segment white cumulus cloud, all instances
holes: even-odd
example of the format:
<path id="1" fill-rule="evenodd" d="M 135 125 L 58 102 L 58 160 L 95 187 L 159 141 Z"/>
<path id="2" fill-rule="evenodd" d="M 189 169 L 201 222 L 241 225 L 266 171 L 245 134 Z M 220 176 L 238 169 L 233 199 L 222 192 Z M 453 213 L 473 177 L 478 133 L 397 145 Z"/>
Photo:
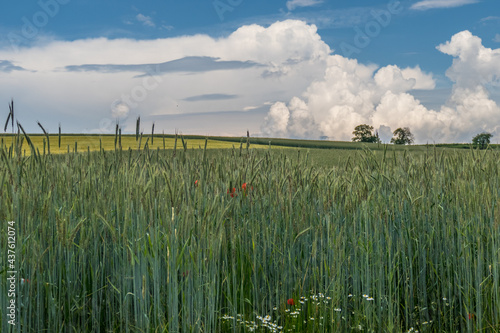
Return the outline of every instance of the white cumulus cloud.
<path id="1" fill-rule="evenodd" d="M 431 90 L 435 88 L 436 84 L 432 74 L 423 72 L 418 65 L 412 68 L 410 67 L 406 68 L 401 71 L 404 79 L 408 80 L 413 79 L 415 80 L 415 85 L 411 88 L 421 90 Z"/>
<path id="2" fill-rule="evenodd" d="M 419 66 L 404 68 L 392 65 L 379 68 L 373 65 L 362 65 L 355 60 L 332 54 L 327 61 L 327 66 L 323 79 L 313 82 L 301 96 L 305 97 L 298 102 L 296 97 L 287 105 L 279 103 L 281 114 L 288 115 L 287 122 L 281 122 L 280 135 L 311 137 L 325 136 L 338 140 L 350 140 L 355 126 L 365 123 L 373 126 L 385 135 L 399 127 L 410 127 L 418 143 L 433 142 L 469 142 L 474 134 L 484 131 L 500 136 L 500 108 L 490 96 L 487 87 L 500 84 L 500 49 L 493 50 L 483 46 L 480 38 L 472 35 L 468 30 L 454 35 L 451 40 L 438 46 L 438 50 L 453 57 L 453 63 L 446 74 L 454 84 L 452 92 L 447 103 L 438 110 L 427 109 L 411 92 L 418 89 L 430 90 L 435 88 L 435 82 L 431 74 L 423 72 Z M 294 110 L 300 110 L 305 122 L 292 122 Z M 298 129 L 302 123 L 306 124 L 302 130 Z M 267 136 L 273 134 L 266 131 Z"/>
<path id="3" fill-rule="evenodd" d="M 446 74 L 452 81 L 456 83 L 457 87 L 463 87 L 473 89 L 478 86 L 490 82 L 500 81 L 500 49 L 494 49 L 487 48 L 482 45 L 482 40 L 468 31 L 463 31 L 454 35 L 451 40 L 437 47 L 438 50 L 453 57 L 454 58 L 452 66 L 447 70 Z"/>
<path id="4" fill-rule="evenodd" d="M 288 125 L 290 117 L 290 112 L 286 104 L 281 102 L 278 102 L 272 105 L 263 125 L 262 126 L 262 132 L 264 135 L 268 134 L 277 137 L 281 137 L 288 136 Z"/>

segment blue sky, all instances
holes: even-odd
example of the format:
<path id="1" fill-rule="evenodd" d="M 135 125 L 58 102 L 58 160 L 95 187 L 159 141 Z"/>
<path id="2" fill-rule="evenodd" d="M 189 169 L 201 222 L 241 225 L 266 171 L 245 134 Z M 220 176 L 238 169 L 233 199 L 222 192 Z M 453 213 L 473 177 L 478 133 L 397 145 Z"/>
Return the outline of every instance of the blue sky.
<path id="1" fill-rule="evenodd" d="M 473 132 L 488 131 L 500 135 L 499 83 L 500 67 L 500 2 L 496 0 L 325 1 L 317 0 L 265 1 L 234 0 L 207 1 L 146 1 L 42 0 L 1 3 L 0 16 L 0 103 L 15 99 L 20 120 L 29 131 L 38 131 L 35 121 L 39 120 L 54 132 L 60 122 L 68 132 L 108 132 L 118 120 L 125 130 L 133 133 L 136 116 L 155 124 L 166 131 L 203 134 L 244 135 L 247 129 L 255 135 L 313 138 L 324 136 L 337 140 L 348 140 L 353 127 L 359 122 L 370 123 L 390 140 L 390 132 L 401 125 L 414 128 L 418 142 L 440 141 L 455 142 L 469 140 Z"/>

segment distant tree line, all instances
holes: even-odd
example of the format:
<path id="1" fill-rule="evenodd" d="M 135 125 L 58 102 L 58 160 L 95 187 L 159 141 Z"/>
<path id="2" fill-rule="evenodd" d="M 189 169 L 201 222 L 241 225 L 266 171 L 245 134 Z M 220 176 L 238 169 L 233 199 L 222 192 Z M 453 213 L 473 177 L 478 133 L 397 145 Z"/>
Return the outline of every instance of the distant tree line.
<path id="1" fill-rule="evenodd" d="M 379 137 L 378 131 L 373 132 L 374 127 L 366 124 L 362 124 L 357 126 L 356 126 L 353 132 L 354 136 L 351 140 L 354 142 L 382 143 Z M 404 145 L 407 144 L 412 144 L 414 141 L 414 137 L 409 128 L 407 127 L 396 129 L 393 133 L 393 138 L 391 139 L 391 143 Z"/>
<path id="2" fill-rule="evenodd" d="M 353 142 L 381 143 L 379 136 L 378 131 L 374 131 L 374 127 L 366 124 L 357 125 L 352 133 L 354 136 L 352 139 Z M 404 127 L 402 128 L 397 128 L 393 133 L 390 143 L 394 144 L 403 145 L 410 144 L 414 143 L 414 136 L 411 132 L 409 127 Z M 472 142 L 473 146 L 480 149 L 484 149 L 490 144 L 490 140 L 493 135 L 491 133 L 483 132 L 473 137 Z"/>

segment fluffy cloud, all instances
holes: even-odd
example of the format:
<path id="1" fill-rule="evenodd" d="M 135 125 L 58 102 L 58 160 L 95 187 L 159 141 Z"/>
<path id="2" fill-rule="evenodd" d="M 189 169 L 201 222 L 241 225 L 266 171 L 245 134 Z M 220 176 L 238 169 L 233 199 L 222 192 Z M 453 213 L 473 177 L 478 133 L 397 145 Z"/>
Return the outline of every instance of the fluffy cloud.
<path id="1" fill-rule="evenodd" d="M 264 123 L 261 128 L 262 132 L 262 135 L 270 137 L 288 137 L 309 138 L 313 138 L 317 136 L 317 127 L 306 103 L 298 97 L 293 97 L 288 106 L 281 102 L 278 102 L 271 106 L 270 110 L 264 121 Z"/>
<path id="2" fill-rule="evenodd" d="M 268 114 L 265 119 L 265 123 L 262 127 L 262 132 L 265 134 L 269 134 L 275 137 L 281 137 L 288 136 L 289 132 L 288 129 L 288 125 L 290 116 L 290 112 L 286 104 L 281 102 L 278 102 L 272 105 Z"/>
<path id="3" fill-rule="evenodd" d="M 314 119 L 312 115 L 309 111 L 307 104 L 302 100 L 296 97 L 293 97 L 288 106 L 290 113 L 289 130 L 294 137 L 310 138 L 317 136 L 317 128 Z"/>
<path id="4" fill-rule="evenodd" d="M 258 25 L 250 25 L 239 28 L 226 39 L 218 40 L 217 46 L 223 54 L 227 54 L 230 58 L 251 60 L 260 63 L 279 66 L 295 64 L 303 61 L 316 62 L 325 58 L 331 51 L 327 44 L 322 41 L 315 25 L 308 25 L 301 21 L 293 20 L 289 20 L 281 22 L 277 22 L 266 28 Z"/>
<path id="5" fill-rule="evenodd" d="M 489 48 L 484 47 L 480 38 L 472 35 L 469 31 L 463 31 L 454 35 L 451 40 L 437 47 L 438 50 L 454 57 L 452 66 L 447 70 L 446 74 L 452 81 L 456 83 L 457 87 L 474 88 L 479 85 L 500 80 L 500 49 L 493 50 Z"/>
<path id="6" fill-rule="evenodd" d="M 350 140 L 354 127 L 363 123 L 371 124 L 381 132 L 386 133 L 399 127 L 410 127 L 415 136 L 417 142 L 424 143 L 429 141 L 444 142 L 467 142 L 476 132 L 487 131 L 500 136 L 500 127 L 494 124 L 500 123 L 500 108 L 490 97 L 485 86 L 498 84 L 500 76 L 500 49 L 492 50 L 483 46 L 481 39 L 464 30 L 453 36 L 450 41 L 438 46 L 438 50 L 453 57 L 453 65 L 447 70 L 447 75 L 454 83 L 453 91 L 446 104 L 439 110 L 431 110 L 422 105 L 410 92 L 419 89 L 435 89 L 435 82 L 431 75 L 422 71 L 418 66 L 402 69 L 394 65 L 378 68 L 372 65 L 368 66 L 338 55 L 331 55 L 327 61 L 327 67 L 323 79 L 312 83 L 303 94 L 305 101 L 301 101 L 300 108 L 294 107 L 298 101 L 294 98 L 287 107 L 281 102 L 280 113 L 275 113 L 273 121 L 277 123 L 276 116 L 285 115 L 291 119 L 295 109 L 301 109 L 307 120 L 306 125 L 301 132 L 299 122 L 293 126 L 291 121 L 281 122 L 280 135 L 310 137 L 311 133 L 315 133 L 315 137 L 326 136 L 338 140 Z M 263 132 L 269 136 L 273 133 Z M 283 127 L 286 122 L 286 132 Z M 267 128 L 265 123 L 262 128 Z"/>
<path id="7" fill-rule="evenodd" d="M 410 67 L 406 68 L 401 71 L 402 75 L 405 80 L 415 80 L 415 85 L 411 88 L 418 90 L 431 90 L 435 88 L 436 84 L 433 78 L 432 74 L 422 72 L 419 66 L 412 68 Z"/>
<path id="8" fill-rule="evenodd" d="M 301 132 L 298 127 L 300 123 L 296 123 L 293 127 L 289 125 L 290 136 L 309 137 L 312 132 L 315 137 L 325 136 L 341 140 L 349 140 L 353 128 L 361 123 L 372 123 L 375 109 L 387 92 L 399 95 L 412 89 L 423 88 L 433 88 L 435 84 L 430 74 L 423 73 L 418 67 L 402 69 L 396 66 L 388 66 L 377 69 L 374 65 L 367 66 L 359 63 L 355 60 L 346 58 L 339 55 L 332 55 L 328 60 L 328 66 L 323 80 L 314 82 L 305 93 L 308 103 L 302 102 L 300 109 L 292 106 L 298 103 L 293 99 L 289 106 L 289 114 L 298 109 L 307 111 L 307 127 Z M 315 130 L 310 129 L 314 124 Z"/>
<path id="9" fill-rule="evenodd" d="M 296 20 L 278 21 L 267 27 L 253 24 L 241 27 L 225 37 L 214 38 L 207 35 L 196 35 L 150 40 L 94 38 L 70 41 L 45 41 L 28 48 L 21 48 L 17 51 L 8 48 L 0 49 L 0 59 L 11 60 L 0 64 L 0 99 L 9 100 L 13 96 L 21 110 L 18 114 L 26 129 L 37 131 L 36 123 L 30 126 L 30 119 L 47 119 L 43 124 L 55 131 L 60 121 L 67 131 L 81 132 L 86 129 L 97 131 L 113 131 L 114 127 L 107 128 L 100 123 L 115 125 L 115 118 L 120 118 L 125 131 L 135 132 L 134 117 L 140 114 L 144 124 L 154 120 L 158 129 L 173 126 L 167 117 L 174 114 L 191 114 L 228 112 L 247 110 L 256 114 L 255 124 L 250 129 L 254 133 L 264 118 L 265 112 L 256 111 L 269 101 L 288 100 L 306 89 L 312 81 L 323 73 L 331 50 L 318 34 L 315 26 Z M 204 126 L 222 129 L 227 133 L 229 127 L 218 121 Z"/>

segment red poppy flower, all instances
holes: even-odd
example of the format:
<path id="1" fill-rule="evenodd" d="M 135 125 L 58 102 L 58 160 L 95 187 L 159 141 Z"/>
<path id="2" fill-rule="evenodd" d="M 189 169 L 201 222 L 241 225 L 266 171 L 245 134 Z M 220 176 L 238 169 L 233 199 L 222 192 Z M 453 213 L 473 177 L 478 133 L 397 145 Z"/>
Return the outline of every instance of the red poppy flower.
<path id="1" fill-rule="evenodd" d="M 247 184 L 248 183 L 243 183 L 241 187 L 242 188 L 242 192 L 244 192 L 246 196 L 247 192 L 248 188 L 249 189 L 253 190 L 253 186 L 252 186 L 249 188 Z"/>
<path id="2" fill-rule="evenodd" d="M 233 190 L 228 189 L 227 191 L 228 192 L 226 193 L 231 195 L 231 197 L 237 196 L 236 189 L 236 188 L 231 189 Z"/>
<path id="3" fill-rule="evenodd" d="M 468 319 L 471 320 L 475 318 L 475 315 L 472 313 L 468 313 Z"/>
<path id="4" fill-rule="evenodd" d="M 194 184 L 196 185 L 194 186 L 198 186 L 198 180 L 196 180 Z"/>
<path id="5" fill-rule="evenodd" d="M 295 305 L 294 299 L 292 298 L 291 298 L 287 300 L 287 304 L 291 306 Z"/>

